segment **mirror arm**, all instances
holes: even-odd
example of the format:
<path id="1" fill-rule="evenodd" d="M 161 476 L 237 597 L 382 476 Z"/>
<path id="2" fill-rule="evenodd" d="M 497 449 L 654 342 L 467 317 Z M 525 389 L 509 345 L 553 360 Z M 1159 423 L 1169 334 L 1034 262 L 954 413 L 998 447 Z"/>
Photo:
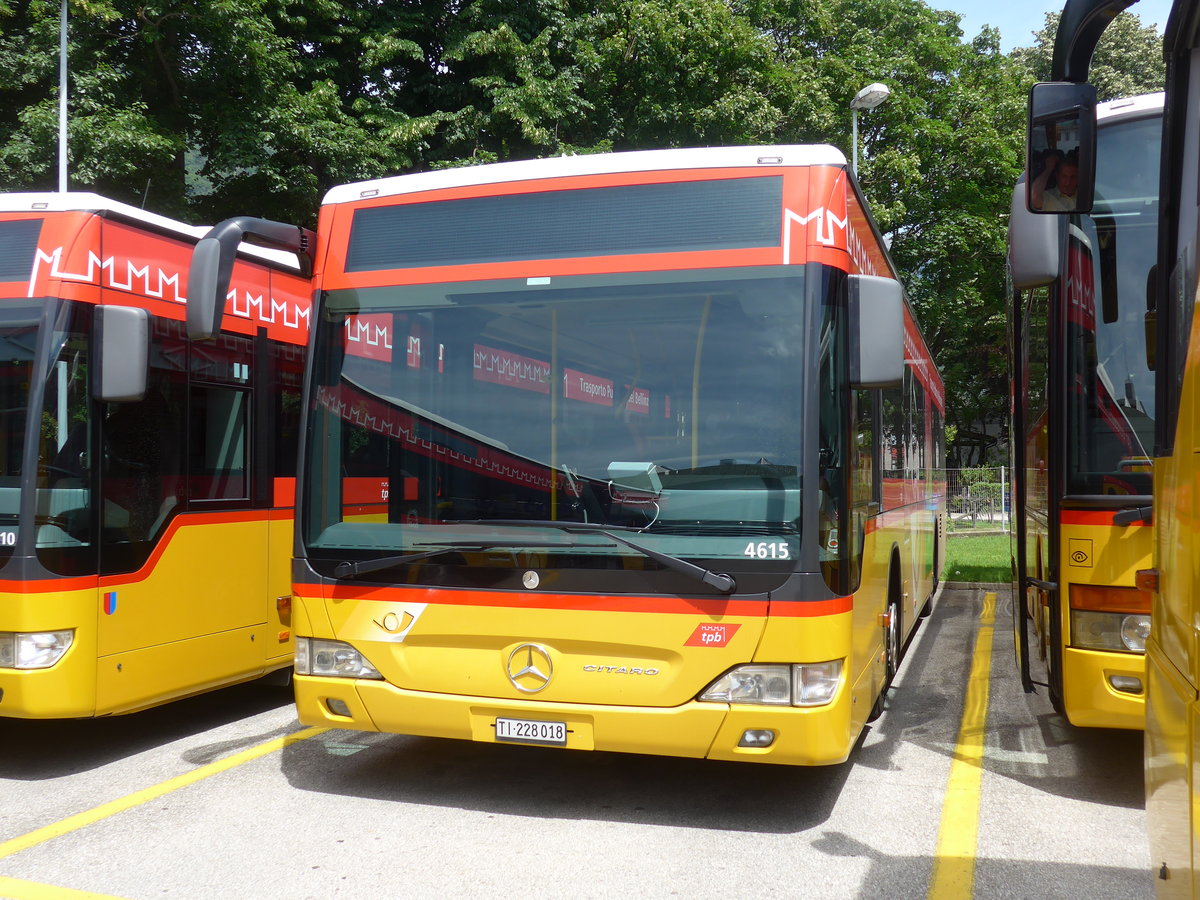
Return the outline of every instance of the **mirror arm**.
<path id="1" fill-rule="evenodd" d="M 1137 0 L 1071 0 L 1064 8 L 1056 35 L 1051 68 L 1051 81 L 1087 82 L 1090 63 L 1097 43 L 1110 22 L 1121 12 L 1133 4 Z"/>

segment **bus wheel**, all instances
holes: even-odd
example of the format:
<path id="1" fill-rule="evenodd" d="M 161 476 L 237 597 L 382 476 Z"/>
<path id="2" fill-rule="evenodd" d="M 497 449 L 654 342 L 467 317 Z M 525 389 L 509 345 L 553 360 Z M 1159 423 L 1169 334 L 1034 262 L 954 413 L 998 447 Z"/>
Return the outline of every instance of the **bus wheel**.
<path id="1" fill-rule="evenodd" d="M 883 691 L 889 690 L 891 686 L 899 667 L 901 647 L 901 607 L 898 599 L 893 598 L 889 604 L 887 620 L 885 631 L 885 662 L 886 668 L 884 686 Z"/>
<path id="2" fill-rule="evenodd" d="M 900 636 L 902 632 L 900 626 L 900 601 L 893 596 L 889 603 L 884 633 L 885 675 L 884 680 L 867 720 L 869 722 L 875 721 L 885 709 L 886 697 L 898 669 L 900 657 Z"/>

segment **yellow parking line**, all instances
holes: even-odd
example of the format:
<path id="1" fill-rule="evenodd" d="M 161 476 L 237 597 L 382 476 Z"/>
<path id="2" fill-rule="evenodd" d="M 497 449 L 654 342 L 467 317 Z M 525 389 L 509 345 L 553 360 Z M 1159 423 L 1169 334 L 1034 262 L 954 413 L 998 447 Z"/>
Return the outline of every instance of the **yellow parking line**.
<path id="1" fill-rule="evenodd" d="M 9 900 L 119 900 L 121 899 L 108 895 L 25 881 L 0 876 L 0 896 Z"/>
<path id="2" fill-rule="evenodd" d="M 13 839 L 0 843 L 0 860 L 37 845 L 80 829 L 121 812 L 125 811 L 212 776 L 326 732 L 328 728 L 314 727 L 272 740 L 196 769 L 153 786 L 106 803 L 87 811 L 76 814 Z"/>
<path id="3" fill-rule="evenodd" d="M 995 592 L 987 592 L 984 597 L 959 732 L 944 799 L 941 823 L 928 896 L 929 900 L 961 900 L 972 897 L 977 844 L 978 824 L 989 691 L 996 598 Z"/>

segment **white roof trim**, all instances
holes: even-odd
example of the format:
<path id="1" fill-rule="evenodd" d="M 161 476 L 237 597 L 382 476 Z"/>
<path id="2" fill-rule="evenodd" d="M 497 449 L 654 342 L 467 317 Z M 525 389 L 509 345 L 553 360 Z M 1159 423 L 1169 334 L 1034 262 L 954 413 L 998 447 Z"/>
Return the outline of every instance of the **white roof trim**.
<path id="1" fill-rule="evenodd" d="M 0 213 L 23 212 L 64 212 L 75 211 L 98 212 L 113 212 L 128 220 L 142 223 L 194 243 L 206 235 L 211 226 L 203 225 L 193 226 L 90 192 L 31 192 L 27 193 L 0 193 Z M 298 261 L 293 253 L 242 243 L 239 247 L 239 253 L 276 266 L 299 270 Z"/>
<path id="2" fill-rule="evenodd" d="M 824 165 L 846 166 L 846 158 L 841 151 L 830 145 L 778 145 L 675 149 L 566 156 L 447 169 L 384 178 L 336 186 L 326 193 L 323 204 L 332 204 L 451 188 L 548 178 L 679 169 L 759 167 L 764 168 Z"/>
<path id="3" fill-rule="evenodd" d="M 1101 125 L 1108 124 L 1128 118 L 1142 117 L 1156 114 L 1161 115 L 1164 107 L 1164 92 L 1158 92 L 1127 98 L 1123 98 L 1104 102 L 1097 105 L 1097 122 Z"/>
<path id="4" fill-rule="evenodd" d="M 208 226 L 192 226 L 89 192 L 46 192 L 42 193 L 0 193 L 0 212 L 13 212 L 112 211 L 128 219 L 144 222 L 157 228 L 193 238 L 202 237 L 208 230 Z"/>

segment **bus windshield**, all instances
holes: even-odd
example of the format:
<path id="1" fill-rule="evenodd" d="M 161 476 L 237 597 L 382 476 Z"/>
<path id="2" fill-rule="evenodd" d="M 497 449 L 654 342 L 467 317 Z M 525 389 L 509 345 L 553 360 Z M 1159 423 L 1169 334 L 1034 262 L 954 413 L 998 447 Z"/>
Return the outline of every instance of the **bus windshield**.
<path id="1" fill-rule="evenodd" d="M 488 553 L 488 567 L 526 565 L 511 548 L 536 548 L 556 569 L 655 568 L 636 549 L 602 534 L 553 528 L 554 523 L 584 523 L 621 532 L 660 553 L 713 562 L 720 570 L 783 575 L 791 571 L 799 551 L 802 383 L 806 356 L 803 274 L 782 267 L 599 275 L 393 286 L 326 293 L 314 357 L 315 388 L 308 432 L 308 503 L 304 533 L 314 564 L 464 548 Z M 437 564 L 453 568 L 457 557 L 449 552 Z"/>
<path id="2" fill-rule="evenodd" d="M 1147 279 L 1157 254 L 1159 116 L 1101 126 L 1098 134 L 1096 199 L 1092 215 L 1072 217 L 1069 229 L 1066 284 L 1068 368 L 1067 493 L 1081 495 L 1149 495 L 1154 426 L 1154 375 L 1146 348 Z"/>
<path id="3" fill-rule="evenodd" d="M 6 303 L 0 309 L 0 395 L 3 399 L 0 414 L 0 550 L 7 559 L 19 541 L 21 497 L 26 489 L 35 489 L 33 532 L 40 556 L 52 571 L 75 572 L 78 562 L 64 562 L 63 552 L 67 547 L 72 557 L 89 544 L 90 491 L 87 482 L 88 419 L 87 356 L 88 333 L 86 307 L 46 297 L 35 302 Z M 37 463 L 28 467 L 23 457 L 27 428 L 37 427 Z M 36 362 L 44 327 L 49 329 L 49 355 L 46 367 Z M 41 400 L 41 410 L 30 423 L 31 403 Z"/>

